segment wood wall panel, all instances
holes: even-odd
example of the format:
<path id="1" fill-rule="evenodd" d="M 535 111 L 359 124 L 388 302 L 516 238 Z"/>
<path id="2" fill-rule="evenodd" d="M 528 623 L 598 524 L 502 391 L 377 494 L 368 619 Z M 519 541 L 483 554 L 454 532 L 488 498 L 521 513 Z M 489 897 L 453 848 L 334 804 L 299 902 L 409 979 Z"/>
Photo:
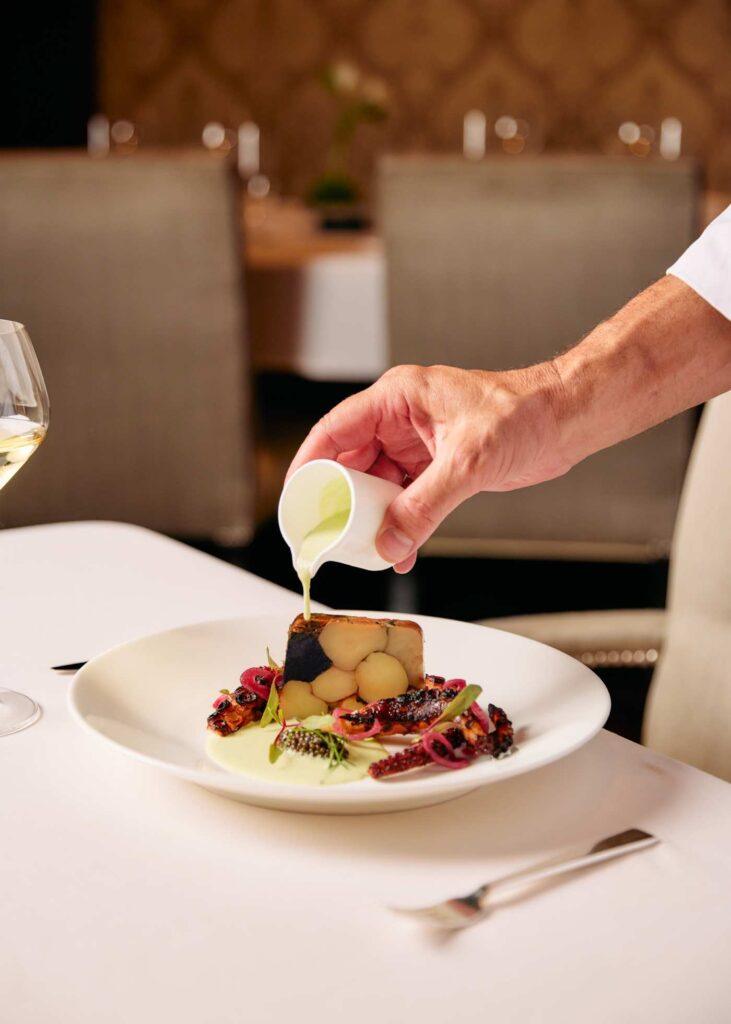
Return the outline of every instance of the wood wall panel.
<path id="1" fill-rule="evenodd" d="M 100 24 L 100 93 L 105 113 L 139 122 L 149 143 L 187 143 L 196 141 L 206 120 L 219 120 L 232 125 L 251 117 L 262 127 L 265 169 L 282 190 L 302 192 L 320 170 L 333 114 L 330 100 L 316 86 L 315 75 L 330 59 L 345 58 L 386 80 L 393 114 L 387 126 L 362 128 L 353 151 L 353 170 L 367 186 L 376 155 L 384 149 L 452 149 L 459 145 L 463 111 L 478 106 L 492 116 L 504 111 L 529 118 L 544 137 L 546 148 L 596 151 L 606 146 L 620 121 L 630 119 L 657 125 L 663 116 L 679 116 L 685 127 L 685 150 L 703 160 L 711 188 L 731 189 L 731 3 L 727 0 L 103 0 Z"/>

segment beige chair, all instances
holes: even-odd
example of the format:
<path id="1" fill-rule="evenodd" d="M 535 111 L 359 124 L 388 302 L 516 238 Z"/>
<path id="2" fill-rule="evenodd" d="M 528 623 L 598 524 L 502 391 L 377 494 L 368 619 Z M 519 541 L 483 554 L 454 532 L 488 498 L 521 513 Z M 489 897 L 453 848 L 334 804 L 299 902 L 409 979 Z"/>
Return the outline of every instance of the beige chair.
<path id="1" fill-rule="evenodd" d="M 699 181 L 693 164 L 586 157 L 495 158 L 475 163 L 452 157 L 390 157 L 381 165 L 380 212 L 386 250 L 391 363 L 440 363 L 495 369 L 525 365 L 551 356 L 573 343 L 660 275 L 695 236 Z M 479 495 L 453 513 L 428 546 L 431 553 L 592 559 L 647 560 L 667 555 L 694 424 L 690 413 L 585 461 L 568 476 L 525 492 Z"/>
<path id="2" fill-rule="evenodd" d="M 654 662 L 652 654 L 662 650 L 650 692 L 645 718 L 644 741 L 653 748 L 731 781 L 731 464 L 728 457 L 731 444 L 731 393 L 711 402 L 704 412 L 685 481 L 673 544 L 668 608 L 666 613 L 653 610 L 592 612 L 527 616 L 488 620 L 483 623 L 546 642 L 595 665 Z"/>
<path id="3" fill-rule="evenodd" d="M 16 155 L 0 157 L 0 316 L 25 322 L 38 353 L 51 397 L 51 424 L 47 440 L 18 480 L 1 494 L 0 519 L 6 525 L 89 518 L 126 520 L 172 534 L 244 541 L 252 526 L 251 468 L 248 377 L 236 187 L 230 169 L 204 154 L 173 154 L 98 160 L 75 154 Z"/>

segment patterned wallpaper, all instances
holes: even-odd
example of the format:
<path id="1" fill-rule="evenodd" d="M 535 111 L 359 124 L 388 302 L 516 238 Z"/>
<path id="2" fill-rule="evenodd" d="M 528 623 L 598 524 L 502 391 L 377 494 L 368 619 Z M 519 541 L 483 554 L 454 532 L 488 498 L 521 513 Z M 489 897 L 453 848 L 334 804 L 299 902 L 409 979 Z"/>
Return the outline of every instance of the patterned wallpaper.
<path id="1" fill-rule="evenodd" d="M 138 121 L 149 143 L 194 143 L 205 121 L 218 120 L 232 126 L 251 117 L 261 125 L 264 169 L 281 190 L 302 192 L 321 169 L 333 118 L 332 102 L 318 84 L 316 74 L 332 59 L 348 59 L 387 83 L 392 113 L 388 124 L 361 127 L 352 153 L 352 170 L 367 184 L 377 154 L 385 149 L 454 149 L 460 145 L 462 115 L 476 106 L 492 117 L 505 112 L 528 120 L 544 136 L 546 148 L 596 151 L 607 146 L 620 122 L 628 119 L 655 125 L 665 116 L 677 116 L 684 124 L 684 150 L 702 158 L 712 188 L 731 189 L 731 2 L 727 0 L 102 0 L 100 31 L 100 93 L 105 113 Z"/>

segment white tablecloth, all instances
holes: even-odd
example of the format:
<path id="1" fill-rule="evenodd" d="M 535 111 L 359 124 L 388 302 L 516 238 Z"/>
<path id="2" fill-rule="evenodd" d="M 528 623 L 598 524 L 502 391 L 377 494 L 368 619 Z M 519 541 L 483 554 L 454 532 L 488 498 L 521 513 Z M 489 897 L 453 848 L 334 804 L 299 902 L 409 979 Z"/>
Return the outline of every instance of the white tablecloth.
<path id="1" fill-rule="evenodd" d="M 385 262 L 381 248 L 375 245 L 365 251 L 348 253 L 313 253 L 306 259 L 293 260 L 290 264 L 250 267 L 247 273 L 247 295 L 253 363 L 260 370 L 293 372 L 309 379 L 362 382 L 368 383 L 378 378 L 388 367 L 385 284 Z"/>
<path id="2" fill-rule="evenodd" d="M 0 677 L 4 683 L 34 695 L 45 707 L 40 724 L 0 742 L 0 1018 L 10 1024 L 232 1024 L 295 1020 L 307 1024 L 332 1016 L 358 1024 L 412 1020 L 428 1024 L 462 1021 L 723 1023 L 731 1018 L 728 960 L 731 940 L 731 786 L 606 733 L 561 763 L 442 806 L 400 814 L 344 819 L 269 812 L 228 801 L 125 758 L 75 726 L 66 708 L 67 679 L 49 671 L 50 664 L 81 659 L 134 636 L 195 620 L 300 606 L 297 596 L 144 530 L 103 524 L 76 524 L 0 533 L 0 563 L 3 567 L 3 636 Z M 568 842 L 592 840 L 636 824 L 662 836 L 663 845 L 566 879 L 518 900 L 468 932 L 442 938 L 393 915 L 384 906 L 441 897 L 544 857 Z"/>

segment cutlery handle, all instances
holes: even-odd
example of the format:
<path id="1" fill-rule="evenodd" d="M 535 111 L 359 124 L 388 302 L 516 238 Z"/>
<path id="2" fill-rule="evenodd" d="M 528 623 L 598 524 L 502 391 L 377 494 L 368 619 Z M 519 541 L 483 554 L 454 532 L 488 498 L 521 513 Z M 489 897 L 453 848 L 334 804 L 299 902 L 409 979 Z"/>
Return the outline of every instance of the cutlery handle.
<path id="1" fill-rule="evenodd" d="M 588 850 L 584 848 L 560 855 L 526 869 L 516 872 L 485 885 L 479 894 L 479 907 L 485 907 L 491 895 L 501 889 L 536 882 L 615 858 L 654 845 L 659 842 L 657 837 L 638 829 L 631 829 L 607 838 L 595 844 Z"/>

